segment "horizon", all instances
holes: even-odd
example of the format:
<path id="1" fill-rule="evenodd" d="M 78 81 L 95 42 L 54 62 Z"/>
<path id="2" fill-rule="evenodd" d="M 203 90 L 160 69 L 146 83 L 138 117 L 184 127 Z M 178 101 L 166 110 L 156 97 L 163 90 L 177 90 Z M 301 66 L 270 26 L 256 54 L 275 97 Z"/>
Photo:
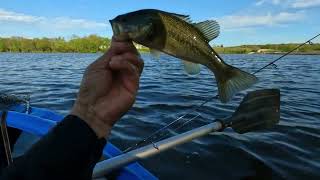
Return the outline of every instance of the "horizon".
<path id="1" fill-rule="evenodd" d="M 112 34 L 112 30 L 108 20 L 113 18 L 118 15 L 136 10 L 149 8 L 158 9 L 171 12 L 189 15 L 194 22 L 197 22 L 209 19 L 217 20 L 221 26 L 221 32 L 219 37 L 210 43 L 212 45 L 223 45 L 227 47 L 245 45 L 283 44 L 292 43 L 301 43 L 319 33 L 320 27 L 320 22 L 316 20 L 320 13 L 320 0 L 259 0 L 227 1 L 217 1 L 201 0 L 196 2 L 188 3 L 178 0 L 172 3 L 168 0 L 156 1 L 151 2 L 144 0 L 135 3 L 127 0 L 120 2 L 107 2 L 80 0 L 76 3 L 59 0 L 52 2 L 48 0 L 44 0 L 40 2 L 32 1 L 28 2 L 28 6 L 21 0 L 13 0 L 9 2 L 3 2 L 0 6 L 0 37 L 8 37 L 17 36 L 27 38 L 55 38 L 62 37 L 69 40 L 74 34 L 81 37 L 93 34 L 103 37 L 111 38 Z"/>
<path id="2" fill-rule="evenodd" d="M 68 42 L 76 38 L 85 38 L 94 35 L 94 36 L 98 36 L 99 38 L 107 38 L 110 40 L 111 40 L 110 37 L 99 36 L 100 35 L 94 34 L 88 34 L 90 35 L 79 36 L 75 35 L 71 35 L 73 36 L 69 38 L 68 39 L 64 37 L 33 37 L 35 38 L 29 37 L 15 36 L 5 37 L 1 37 L 0 35 L 0 39 L 4 39 L 8 38 L 9 39 L 18 38 L 22 38 L 31 40 L 42 39 L 47 38 L 45 39 L 53 40 L 61 38 L 65 41 Z M 301 44 L 301 42 L 291 42 L 287 43 L 275 43 L 257 44 L 243 44 L 235 45 L 225 46 L 224 44 L 212 44 L 213 47 L 221 47 L 221 45 L 223 45 L 223 47 L 232 47 L 249 46 L 255 46 L 272 45 L 286 45 L 290 44 L 297 45 Z M 315 43 L 312 44 L 320 44 L 320 42 L 311 41 Z"/>

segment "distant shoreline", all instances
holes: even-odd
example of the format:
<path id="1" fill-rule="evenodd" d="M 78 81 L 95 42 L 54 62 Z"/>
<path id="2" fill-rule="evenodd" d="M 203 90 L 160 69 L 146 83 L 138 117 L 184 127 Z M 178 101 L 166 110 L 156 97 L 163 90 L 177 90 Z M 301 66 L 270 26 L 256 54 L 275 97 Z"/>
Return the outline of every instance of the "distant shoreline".
<path id="1" fill-rule="evenodd" d="M 104 51 L 88 52 L 71 52 L 73 51 L 67 52 L 62 52 L 54 51 L 48 52 L 42 51 L 44 52 L 39 51 L 29 52 L 9 51 L 2 51 L 1 53 L 15 53 L 36 54 L 40 53 L 39 54 L 43 53 L 48 54 L 53 54 L 57 53 L 66 54 L 99 54 L 104 53 Z M 238 54 L 257 55 L 262 55 L 266 54 L 269 55 L 282 55 L 288 53 L 286 52 L 248 52 L 250 53 L 243 52 L 225 51 L 217 50 L 215 47 L 214 49 L 220 54 Z M 293 52 L 289 54 L 293 55 L 320 55 L 320 51 L 318 52 Z M 137 49 L 139 53 L 150 53 L 150 50 L 148 49 L 142 48 L 144 49 Z"/>
<path id="2" fill-rule="evenodd" d="M 101 52 L 99 51 L 97 52 L 0 52 L 0 54 L 5 54 L 3 53 L 11 54 L 9 53 L 16 54 L 102 54 L 105 52 Z M 244 53 L 221 53 L 221 52 L 218 54 L 233 55 L 231 54 L 238 55 L 281 55 L 286 54 L 286 52 L 276 53 L 250 53 L 252 54 Z M 290 55 L 320 55 L 320 52 L 312 53 L 300 53 L 294 52 L 296 53 L 290 53 Z M 150 53 L 150 51 L 144 50 L 140 51 L 140 50 L 137 51 L 140 53 Z"/>
<path id="3" fill-rule="evenodd" d="M 263 54 L 270 55 L 283 55 L 289 52 L 276 52 L 274 53 L 219 53 L 222 54 L 240 54 L 255 55 L 265 55 Z M 291 53 L 289 54 L 291 55 L 320 55 L 320 52 L 293 52 Z"/>
<path id="4" fill-rule="evenodd" d="M 30 39 L 21 37 L 1 38 L 0 36 L 0 52 L 13 53 L 103 53 L 110 47 L 111 43 L 111 39 L 105 37 L 101 37 L 96 35 L 91 35 L 83 37 L 74 36 L 70 40 L 66 40 L 63 38 L 38 38 Z M 300 44 L 296 43 L 290 43 L 288 44 L 276 44 L 254 45 L 244 45 L 229 47 L 225 47 L 222 45 L 217 46 L 213 46 L 215 51 L 220 54 L 280 54 L 278 55 L 284 54 L 296 48 Z M 307 44 L 302 47 L 290 54 L 301 55 L 320 55 L 320 43 L 310 43 L 312 44 Z M 148 53 L 150 52 L 149 48 L 139 44 L 134 43 L 135 47 L 137 48 L 140 53 Z"/>
<path id="5" fill-rule="evenodd" d="M 285 54 L 296 48 L 299 44 L 268 44 L 264 45 L 245 45 L 229 47 L 217 46 L 212 47 L 219 53 L 224 54 L 281 54 Z M 301 47 L 295 51 L 290 54 L 301 55 L 320 55 L 320 43 L 315 43 L 317 44 L 307 44 Z"/>

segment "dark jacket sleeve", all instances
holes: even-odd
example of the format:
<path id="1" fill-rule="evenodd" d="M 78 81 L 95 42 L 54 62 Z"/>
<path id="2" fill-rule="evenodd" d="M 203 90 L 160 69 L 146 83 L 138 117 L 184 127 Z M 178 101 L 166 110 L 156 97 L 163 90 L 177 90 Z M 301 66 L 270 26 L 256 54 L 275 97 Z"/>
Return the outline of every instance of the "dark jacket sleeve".
<path id="1" fill-rule="evenodd" d="M 91 179 L 93 168 L 100 158 L 106 142 L 105 138 L 99 140 L 93 130 L 82 120 L 75 116 L 69 115 L 46 135 L 30 148 L 25 154 L 14 161 L 15 162 L 3 170 L 0 177 L 1 180 L 11 180 L 16 179 L 22 180 L 63 179 L 72 179 L 87 180 Z"/>

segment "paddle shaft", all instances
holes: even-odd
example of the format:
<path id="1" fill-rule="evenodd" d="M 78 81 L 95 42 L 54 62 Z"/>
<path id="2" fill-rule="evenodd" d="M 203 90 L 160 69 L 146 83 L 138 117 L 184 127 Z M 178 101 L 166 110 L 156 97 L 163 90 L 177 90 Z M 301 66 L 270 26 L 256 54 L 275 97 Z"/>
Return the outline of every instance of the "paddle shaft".
<path id="1" fill-rule="evenodd" d="M 100 177 L 114 170 L 122 167 L 126 165 L 135 161 L 143 159 L 160 153 L 166 150 L 174 147 L 181 144 L 192 141 L 194 139 L 208 134 L 212 132 L 222 130 L 224 127 L 220 121 L 218 121 L 186 132 L 160 141 L 131 151 L 120 155 L 110 159 L 105 160 L 96 164 L 93 173 L 93 178 Z"/>

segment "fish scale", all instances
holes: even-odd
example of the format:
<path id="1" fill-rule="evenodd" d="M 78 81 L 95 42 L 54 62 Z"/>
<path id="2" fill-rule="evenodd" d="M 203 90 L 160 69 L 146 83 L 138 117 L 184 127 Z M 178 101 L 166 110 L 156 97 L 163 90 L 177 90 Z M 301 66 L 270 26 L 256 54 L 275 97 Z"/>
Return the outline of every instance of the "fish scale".
<path id="1" fill-rule="evenodd" d="M 170 54 L 174 54 L 178 55 L 178 57 L 182 59 L 191 61 L 196 63 L 205 64 L 207 63 L 207 59 L 211 60 L 209 52 L 212 50 L 207 44 L 203 38 L 197 31 L 194 27 L 190 26 L 186 26 L 186 22 L 176 17 L 165 14 L 159 14 L 165 26 L 167 32 L 167 40 L 165 46 L 164 51 Z M 174 52 L 170 51 L 174 48 Z"/>

